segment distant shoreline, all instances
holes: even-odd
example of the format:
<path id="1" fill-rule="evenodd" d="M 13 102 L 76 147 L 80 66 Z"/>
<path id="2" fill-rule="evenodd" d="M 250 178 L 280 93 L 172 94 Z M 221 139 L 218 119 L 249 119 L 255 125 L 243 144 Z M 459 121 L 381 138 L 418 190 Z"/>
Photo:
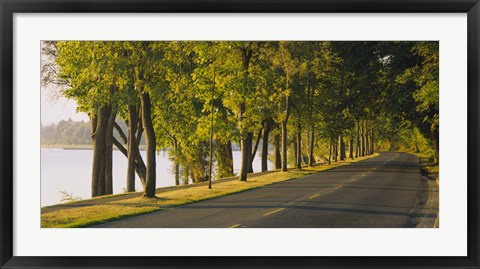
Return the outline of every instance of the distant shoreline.
<path id="1" fill-rule="evenodd" d="M 67 144 L 41 144 L 41 148 L 52 149 L 74 150 L 90 150 L 94 149 L 92 144 L 71 144 L 73 145 Z M 140 145 L 139 148 L 141 151 L 145 151 L 146 149 L 145 145 Z M 115 146 L 113 146 L 114 151 L 119 149 Z M 238 149 L 234 148 L 233 151 L 241 151 Z"/>
<path id="2" fill-rule="evenodd" d="M 91 150 L 93 149 L 93 145 L 89 144 L 71 144 L 73 145 L 65 144 L 41 144 L 41 148 L 59 149 L 68 150 Z M 145 150 L 145 146 L 144 145 L 140 145 L 139 148 L 141 150 Z M 114 151 L 119 149 L 115 146 L 113 146 Z"/>
<path id="3" fill-rule="evenodd" d="M 72 149 L 93 149 L 93 145 L 89 144 L 78 144 L 74 145 L 64 144 L 41 144 L 41 148 L 53 148 Z"/>

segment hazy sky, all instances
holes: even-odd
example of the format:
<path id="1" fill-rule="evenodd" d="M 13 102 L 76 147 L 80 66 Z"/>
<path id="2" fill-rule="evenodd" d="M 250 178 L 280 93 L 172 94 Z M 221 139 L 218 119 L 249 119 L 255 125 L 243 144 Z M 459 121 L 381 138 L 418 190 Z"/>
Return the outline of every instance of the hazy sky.
<path id="1" fill-rule="evenodd" d="M 70 118 L 75 121 L 89 121 L 87 114 L 82 112 L 78 113 L 76 111 L 76 102 L 62 97 L 54 101 L 50 100 L 48 93 L 45 91 L 41 91 L 41 121 L 43 125 L 48 125 L 52 123 L 56 123 L 62 120 L 66 120 Z"/>

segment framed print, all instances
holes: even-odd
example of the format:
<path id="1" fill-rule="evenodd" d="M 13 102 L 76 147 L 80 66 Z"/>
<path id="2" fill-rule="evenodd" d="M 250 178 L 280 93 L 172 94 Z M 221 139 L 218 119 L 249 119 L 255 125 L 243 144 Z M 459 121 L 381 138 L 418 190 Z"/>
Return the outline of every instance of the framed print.
<path id="1" fill-rule="evenodd" d="M 102 1 L 38 1 L 1 1 L 1 161 L 1 268 L 108 268 L 188 268 L 192 267 L 301 268 L 411 267 L 416 268 L 478 268 L 479 241 L 478 234 L 478 123 L 479 1 L 306 1 Z"/>

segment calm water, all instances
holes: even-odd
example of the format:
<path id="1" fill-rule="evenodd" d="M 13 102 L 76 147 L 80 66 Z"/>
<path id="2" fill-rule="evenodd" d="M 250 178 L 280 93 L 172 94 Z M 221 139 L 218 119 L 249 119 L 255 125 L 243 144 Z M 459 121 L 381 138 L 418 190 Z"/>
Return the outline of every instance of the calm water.
<path id="1" fill-rule="evenodd" d="M 59 203 L 62 198 L 60 191 L 63 191 L 85 199 L 91 197 L 91 186 L 92 150 L 65 150 L 61 149 L 41 148 L 41 205 L 45 206 Z M 114 149 L 113 154 L 113 193 L 122 193 L 126 187 L 126 176 L 127 158 L 120 152 Z M 157 187 L 175 186 L 174 177 L 172 171 L 172 164 L 168 158 L 168 153 L 164 152 L 160 152 L 157 156 L 156 161 L 157 171 Z M 240 151 L 233 151 L 234 165 L 234 172 L 238 173 L 241 161 Z M 256 173 L 261 170 L 261 159 L 258 155 L 254 161 L 253 168 Z M 137 176 L 136 185 L 137 191 L 142 191 L 142 186 Z M 269 161 L 268 165 L 269 169 L 273 169 L 273 164 Z M 141 154 L 145 160 L 146 151 L 142 151 Z"/>

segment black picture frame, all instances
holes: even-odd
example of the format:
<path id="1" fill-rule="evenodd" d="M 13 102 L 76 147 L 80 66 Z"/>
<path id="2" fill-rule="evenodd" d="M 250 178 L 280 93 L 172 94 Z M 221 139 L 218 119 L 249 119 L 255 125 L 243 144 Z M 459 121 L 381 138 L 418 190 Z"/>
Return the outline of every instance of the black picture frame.
<path id="1" fill-rule="evenodd" d="M 1 200 L 0 223 L 0 268 L 187 268 L 222 268 L 226 267 L 241 268 L 360 268 L 479 268 L 479 178 L 479 102 L 479 19 L 480 5 L 478 0 L 339 0 L 196 0 L 123 0 L 117 1 L 103 0 L 99 1 L 85 0 L 68 1 L 64 0 L 0 0 L 1 23 L 1 49 L 0 57 L 1 65 L 0 80 L 1 84 L 0 97 L 1 106 L 0 137 L 0 168 L 1 174 L 0 194 Z M 15 138 L 13 131 L 14 122 L 13 105 L 13 13 L 90 13 L 189 12 L 242 12 L 260 13 L 258 12 L 341 13 L 467 13 L 468 51 L 468 194 L 468 247 L 466 257 L 212 257 L 25 257 L 13 256 L 13 177 L 13 142 Z"/>

